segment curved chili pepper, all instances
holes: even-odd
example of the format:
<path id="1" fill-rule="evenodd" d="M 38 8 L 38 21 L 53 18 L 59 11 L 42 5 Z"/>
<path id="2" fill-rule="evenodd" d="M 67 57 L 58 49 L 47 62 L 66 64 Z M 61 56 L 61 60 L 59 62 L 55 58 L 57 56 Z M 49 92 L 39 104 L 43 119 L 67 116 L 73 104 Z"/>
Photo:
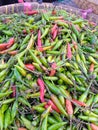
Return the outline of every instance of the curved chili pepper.
<path id="1" fill-rule="evenodd" d="M 7 43 L 3 43 L 1 44 L 0 45 L 0 51 L 5 50 L 7 45 L 9 44 Z"/>
<path id="2" fill-rule="evenodd" d="M 57 28 L 57 24 L 53 24 L 55 25 L 51 28 L 51 34 L 53 34 L 58 27 Z"/>
<path id="3" fill-rule="evenodd" d="M 38 78 L 37 81 L 38 86 L 39 84 L 40 90 L 40 98 L 41 102 L 45 102 L 44 96 L 45 88 L 44 81 L 42 79 Z"/>
<path id="4" fill-rule="evenodd" d="M 53 34 L 52 39 L 53 37 L 53 41 L 57 36 L 58 32 L 58 29 L 56 29 Z"/>
<path id="5" fill-rule="evenodd" d="M 71 48 L 69 42 L 67 45 L 67 57 L 70 61 L 72 58 L 72 53 Z"/>
<path id="6" fill-rule="evenodd" d="M 88 106 L 83 102 L 79 101 L 75 99 L 72 99 L 72 102 L 79 105 L 80 106 L 85 106 L 83 107 Z"/>
<path id="7" fill-rule="evenodd" d="M 54 103 L 50 100 L 49 100 L 47 104 L 52 106 L 50 107 L 57 112 L 60 113 L 60 111 Z"/>
<path id="8" fill-rule="evenodd" d="M 15 41 L 14 37 L 13 37 L 9 39 L 8 43 L 7 48 L 11 47 L 14 43 Z"/>
<path id="9" fill-rule="evenodd" d="M 38 47 L 42 47 L 41 36 L 41 32 L 42 31 L 38 30 L 38 38 L 37 43 Z"/>
<path id="10" fill-rule="evenodd" d="M 31 70 L 34 71 L 35 69 L 34 65 L 29 63 L 27 64 L 25 64 L 25 66 L 26 68 Z"/>
<path id="11" fill-rule="evenodd" d="M 18 52 L 18 50 L 16 50 L 8 52 L 8 54 L 12 55 L 16 55 Z"/>
<path id="12" fill-rule="evenodd" d="M 54 76 L 56 72 L 57 64 L 54 62 L 51 66 L 52 69 L 51 70 L 49 76 Z"/>
<path id="13" fill-rule="evenodd" d="M 66 99 L 66 109 L 69 116 L 72 116 L 73 114 L 73 109 L 72 104 L 70 100 Z"/>

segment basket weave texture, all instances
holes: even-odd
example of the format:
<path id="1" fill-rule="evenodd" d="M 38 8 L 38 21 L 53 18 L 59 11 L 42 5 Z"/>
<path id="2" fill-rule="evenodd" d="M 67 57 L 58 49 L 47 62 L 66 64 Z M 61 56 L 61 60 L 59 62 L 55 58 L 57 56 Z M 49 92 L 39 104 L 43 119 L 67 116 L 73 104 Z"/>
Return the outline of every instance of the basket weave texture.
<path id="1" fill-rule="evenodd" d="M 98 14 L 98 0 L 74 0 L 76 4 L 77 4 L 79 8 L 86 9 L 92 8 L 93 12 L 97 14 Z"/>
<path id="2" fill-rule="evenodd" d="M 5 6 L 1 6 L 0 9 L 0 14 L 6 14 L 19 13 L 24 11 L 24 4 L 23 3 L 19 3 L 17 4 L 13 4 Z M 73 13 L 79 16 L 80 16 L 81 9 L 80 11 L 80 9 L 65 5 L 61 4 L 60 4 L 56 6 L 55 7 L 57 10 L 63 9 L 71 13 Z M 31 2 L 32 9 L 36 9 L 34 10 L 39 9 L 47 9 L 48 10 L 54 8 L 54 7 L 54 5 L 50 3 L 45 3 L 39 4 L 36 2 Z M 97 24 L 98 22 L 98 15 L 91 13 L 93 14 L 88 15 L 88 19 L 93 20 L 91 21 L 96 21 Z"/>

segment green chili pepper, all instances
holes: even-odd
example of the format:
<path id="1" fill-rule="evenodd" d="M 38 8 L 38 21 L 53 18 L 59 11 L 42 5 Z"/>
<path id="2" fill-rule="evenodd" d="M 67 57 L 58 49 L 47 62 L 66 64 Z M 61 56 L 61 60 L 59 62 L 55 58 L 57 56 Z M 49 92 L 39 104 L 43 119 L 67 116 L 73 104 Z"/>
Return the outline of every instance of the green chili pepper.
<path id="1" fill-rule="evenodd" d="M 77 42 L 77 37 L 75 33 L 72 33 L 72 37 L 75 42 Z"/>
<path id="2" fill-rule="evenodd" d="M 63 96 L 61 95 L 59 95 L 59 100 L 62 106 L 64 107 L 65 105 L 65 100 Z"/>
<path id="3" fill-rule="evenodd" d="M 8 36 L 12 36 L 13 34 L 11 31 L 7 30 L 3 30 L 3 33 Z"/>
<path id="4" fill-rule="evenodd" d="M 91 63 L 98 64 L 95 59 L 91 56 L 89 56 L 88 59 Z"/>
<path id="5" fill-rule="evenodd" d="M 98 115 L 94 113 L 89 110 L 87 110 L 83 113 L 87 116 L 90 116 L 98 118 Z"/>
<path id="6" fill-rule="evenodd" d="M 41 128 L 41 130 L 47 130 L 47 125 L 48 119 L 48 115 L 46 115 L 46 116 L 43 120 Z"/>
<path id="7" fill-rule="evenodd" d="M 86 51 L 90 53 L 95 53 L 96 51 L 96 50 L 92 48 L 87 46 L 84 46 L 82 47 L 83 51 Z"/>
<path id="8" fill-rule="evenodd" d="M 59 47 L 60 49 L 61 44 L 62 46 L 63 40 L 61 40 L 57 43 L 56 44 L 53 49 L 54 51 L 58 49 Z"/>
<path id="9" fill-rule="evenodd" d="M 64 125 L 66 124 L 66 122 L 62 122 L 60 123 L 56 123 L 52 125 L 47 129 L 49 130 L 54 130 L 58 129 Z"/>
<path id="10" fill-rule="evenodd" d="M 26 72 L 23 68 L 17 65 L 15 65 L 16 68 L 22 76 L 26 76 L 27 73 Z"/>
<path id="11" fill-rule="evenodd" d="M 23 104 L 26 105 L 31 108 L 31 106 L 29 102 L 25 99 L 22 97 L 18 97 L 18 101 Z"/>
<path id="12" fill-rule="evenodd" d="M 0 130 L 3 130 L 4 126 L 4 112 L 3 114 L 0 108 Z"/>
<path id="13" fill-rule="evenodd" d="M 59 55 L 61 53 L 58 51 L 46 51 L 46 53 L 55 55 Z"/>
<path id="14" fill-rule="evenodd" d="M 78 100 L 82 102 L 84 102 L 86 99 L 89 92 L 89 89 L 90 85 L 85 92 L 80 96 Z M 76 107 L 74 111 L 75 114 L 76 112 L 80 109 Z"/>
<path id="15" fill-rule="evenodd" d="M 10 82 L 8 81 L 3 85 L 5 86 L 1 89 L 1 93 L 2 93 L 6 92 L 9 88 Z"/>
<path id="16" fill-rule="evenodd" d="M 59 73 L 58 75 L 60 79 L 61 79 L 66 83 L 70 85 L 73 85 L 73 83 L 67 76 L 62 73 Z"/>
<path id="17" fill-rule="evenodd" d="M 3 104 L 5 105 L 2 105 L 1 110 L 3 114 L 8 108 L 10 106 L 7 104 Z"/>
<path id="18" fill-rule="evenodd" d="M 54 85 L 50 82 L 46 80 L 44 80 L 46 84 L 50 90 L 52 92 L 57 95 L 61 94 L 60 93 L 59 89 Z"/>
<path id="19" fill-rule="evenodd" d="M 72 23 L 71 27 L 74 33 L 76 34 L 77 38 L 79 38 L 79 32 L 78 31 Z"/>
<path id="20" fill-rule="evenodd" d="M 58 108 L 61 112 L 63 114 L 66 116 L 67 116 L 67 113 L 66 112 L 60 103 L 58 99 L 55 95 L 51 95 L 51 98 L 54 103 Z"/>
<path id="21" fill-rule="evenodd" d="M 50 116 L 48 117 L 48 121 L 50 124 L 54 124 L 57 123 L 56 119 L 54 117 Z"/>
<path id="22" fill-rule="evenodd" d="M 57 81 L 58 79 L 59 78 L 55 76 L 49 77 L 51 76 L 43 76 L 44 79 L 47 80 Z"/>
<path id="23" fill-rule="evenodd" d="M 82 19 L 75 19 L 77 20 L 71 22 L 74 24 L 78 24 L 83 23 L 84 20 Z"/>
<path id="24" fill-rule="evenodd" d="M 29 98 L 36 98 L 40 97 L 40 92 L 36 92 L 38 93 L 31 94 L 27 94 L 26 96 L 27 100 Z"/>
<path id="25" fill-rule="evenodd" d="M 93 103 L 94 97 L 94 95 L 93 95 L 88 99 L 87 100 L 86 105 L 89 106 Z"/>
<path id="26" fill-rule="evenodd" d="M 2 98 L 8 96 L 12 93 L 12 91 L 8 91 L 10 92 L 0 93 L 0 98 Z"/>
<path id="27" fill-rule="evenodd" d="M 45 108 L 44 108 L 40 106 L 33 106 L 32 110 L 33 109 L 37 111 L 37 112 L 41 113 L 45 111 Z"/>
<path id="28" fill-rule="evenodd" d="M 17 114 L 18 110 L 18 101 L 15 101 L 12 107 L 11 114 L 11 121 L 13 122 L 14 119 Z"/>
<path id="29" fill-rule="evenodd" d="M 98 102 L 98 95 L 97 93 L 94 97 L 93 104 L 94 102 L 94 104 Z"/>
<path id="30" fill-rule="evenodd" d="M 7 99 L 3 101 L 0 101 L 1 104 L 9 104 L 15 100 L 15 98 L 10 98 L 12 99 Z"/>
<path id="31" fill-rule="evenodd" d="M 32 57 L 33 61 L 39 64 L 41 64 L 40 60 L 36 57 L 38 56 L 35 56 L 33 52 L 30 50 L 29 51 L 29 52 Z"/>
<path id="32" fill-rule="evenodd" d="M 32 130 L 36 130 L 36 128 L 32 126 L 32 124 L 29 120 L 22 116 L 21 117 L 21 118 L 23 122 L 23 123 L 27 129 Z"/>
<path id="33" fill-rule="evenodd" d="M 84 116 L 80 115 L 82 116 L 78 116 L 79 118 L 85 121 L 96 122 L 98 121 L 98 118 L 91 116 Z"/>
<path id="34" fill-rule="evenodd" d="M 9 125 L 10 125 L 11 121 L 11 112 L 9 108 L 5 113 L 4 123 L 4 127 L 6 130 Z"/>
<path id="35" fill-rule="evenodd" d="M 46 28 L 44 32 L 41 37 L 41 39 L 45 37 L 48 33 L 49 32 L 49 28 Z"/>
<path id="36" fill-rule="evenodd" d="M 48 67 L 48 65 L 47 61 L 45 57 L 41 55 L 40 58 L 41 63 L 46 67 Z"/>

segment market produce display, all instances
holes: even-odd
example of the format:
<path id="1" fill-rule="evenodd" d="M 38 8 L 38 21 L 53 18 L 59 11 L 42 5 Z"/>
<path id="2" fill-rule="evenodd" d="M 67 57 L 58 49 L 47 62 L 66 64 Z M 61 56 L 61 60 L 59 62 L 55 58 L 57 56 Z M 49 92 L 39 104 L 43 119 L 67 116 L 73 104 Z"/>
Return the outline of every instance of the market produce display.
<path id="1" fill-rule="evenodd" d="M 33 10 L 18 14 L 14 14 L 6 15 L 4 14 L 0 15 L 0 130 L 98 130 L 98 27 L 95 22 L 85 20 L 80 17 L 73 14 L 69 13 L 64 10 L 47 9 L 45 10 Z"/>

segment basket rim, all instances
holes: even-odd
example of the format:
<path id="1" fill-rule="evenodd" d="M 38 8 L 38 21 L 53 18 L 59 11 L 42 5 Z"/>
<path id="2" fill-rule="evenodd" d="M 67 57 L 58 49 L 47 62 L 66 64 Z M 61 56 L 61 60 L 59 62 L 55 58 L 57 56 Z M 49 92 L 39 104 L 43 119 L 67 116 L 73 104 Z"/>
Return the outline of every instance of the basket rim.
<path id="1" fill-rule="evenodd" d="M 82 9 L 76 8 L 68 5 L 60 4 L 53 5 L 52 3 L 44 3 L 40 4 L 37 2 L 27 2 L 32 4 L 30 5 L 33 7 L 41 8 L 39 7 L 50 8 L 56 7 L 56 9 L 63 9 L 67 11 L 67 12 L 71 12 L 76 14 L 76 15 L 80 16 L 80 13 Z M 10 8 L 13 10 L 14 7 L 17 7 L 18 9 L 19 6 L 24 7 L 24 3 L 14 3 L 16 4 L 5 5 L 0 7 L 0 12 L 1 10 L 0 14 L 4 13 L 6 14 L 9 13 L 5 10 L 8 10 Z M 90 14 L 89 14 L 87 19 L 89 20 L 89 19 L 93 21 L 96 21 L 98 24 L 98 15 L 97 15 L 93 13 L 92 13 Z M 15 13 L 15 10 L 11 12 L 11 13 Z M 23 12 L 23 10 L 20 11 Z"/>

